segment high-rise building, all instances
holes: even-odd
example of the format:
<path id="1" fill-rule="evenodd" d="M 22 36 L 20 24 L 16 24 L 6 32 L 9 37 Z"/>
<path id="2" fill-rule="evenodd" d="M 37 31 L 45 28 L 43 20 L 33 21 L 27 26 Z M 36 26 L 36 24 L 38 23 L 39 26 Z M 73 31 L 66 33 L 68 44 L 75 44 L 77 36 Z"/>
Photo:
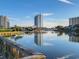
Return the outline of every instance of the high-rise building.
<path id="1" fill-rule="evenodd" d="M 0 16 L 0 28 L 9 28 L 9 21 L 7 16 Z"/>
<path id="2" fill-rule="evenodd" d="M 69 21 L 69 25 L 75 25 L 79 24 L 79 17 L 73 17 L 75 18 L 70 18 Z"/>
<path id="3" fill-rule="evenodd" d="M 34 24 L 35 22 L 35 27 L 39 28 L 42 27 L 43 27 L 43 15 L 39 14 L 40 15 L 36 15 L 35 17 L 35 21 Z"/>

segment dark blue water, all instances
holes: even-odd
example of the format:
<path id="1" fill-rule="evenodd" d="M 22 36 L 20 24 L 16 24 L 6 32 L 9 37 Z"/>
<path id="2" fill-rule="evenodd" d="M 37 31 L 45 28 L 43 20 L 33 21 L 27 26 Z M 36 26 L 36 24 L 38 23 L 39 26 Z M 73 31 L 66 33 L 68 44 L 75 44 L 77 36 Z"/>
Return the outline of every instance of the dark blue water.
<path id="1" fill-rule="evenodd" d="M 64 34 L 63 35 L 59 35 L 59 36 L 55 33 L 54 33 L 49 32 L 44 34 L 40 33 L 32 34 L 27 34 L 23 35 L 23 37 L 19 39 L 16 40 L 17 43 L 22 45 L 23 47 L 28 48 L 34 49 L 35 51 L 42 52 L 45 56 L 46 54 L 47 59 L 79 59 L 79 36 L 72 36 L 74 35 L 69 36 Z"/>

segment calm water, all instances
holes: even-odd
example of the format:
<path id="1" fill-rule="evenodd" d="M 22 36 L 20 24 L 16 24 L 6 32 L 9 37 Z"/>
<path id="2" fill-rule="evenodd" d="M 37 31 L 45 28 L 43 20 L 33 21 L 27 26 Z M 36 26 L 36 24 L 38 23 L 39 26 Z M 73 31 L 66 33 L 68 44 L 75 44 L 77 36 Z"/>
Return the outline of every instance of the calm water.
<path id="1" fill-rule="evenodd" d="M 26 48 L 30 48 L 38 52 L 42 52 L 45 56 L 46 54 L 47 59 L 79 59 L 79 36 L 70 35 L 70 36 L 64 34 L 60 35 L 61 33 L 60 34 L 48 32 L 49 33 L 41 34 L 43 33 L 30 34 L 26 34 L 22 36 L 24 37 L 17 39 L 12 38 L 11 40 L 17 41 L 15 42 L 19 44 L 20 44 L 24 47 Z"/>

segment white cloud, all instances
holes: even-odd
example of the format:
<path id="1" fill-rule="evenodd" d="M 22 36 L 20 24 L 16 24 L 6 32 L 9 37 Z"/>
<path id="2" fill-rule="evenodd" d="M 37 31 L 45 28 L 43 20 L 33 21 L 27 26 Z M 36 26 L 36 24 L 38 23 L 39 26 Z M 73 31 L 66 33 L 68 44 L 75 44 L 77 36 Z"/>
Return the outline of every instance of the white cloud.
<path id="1" fill-rule="evenodd" d="M 43 16 L 49 16 L 54 15 L 54 13 L 42 13 Z"/>
<path id="2" fill-rule="evenodd" d="M 32 15 L 36 15 L 41 14 L 44 16 L 49 16 L 54 15 L 54 13 L 48 12 L 36 12 Z"/>
<path id="3" fill-rule="evenodd" d="M 58 1 L 63 2 L 68 4 L 72 4 L 74 3 L 68 0 L 60 0 Z"/>

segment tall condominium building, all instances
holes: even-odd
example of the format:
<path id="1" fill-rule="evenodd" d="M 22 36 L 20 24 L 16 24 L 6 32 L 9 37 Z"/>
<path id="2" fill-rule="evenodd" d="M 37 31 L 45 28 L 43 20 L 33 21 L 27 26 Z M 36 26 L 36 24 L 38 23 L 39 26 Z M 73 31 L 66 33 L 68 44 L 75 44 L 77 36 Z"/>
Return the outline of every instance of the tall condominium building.
<path id="1" fill-rule="evenodd" d="M 7 16 L 0 16 L 0 28 L 9 28 L 9 21 Z"/>
<path id="2" fill-rule="evenodd" d="M 35 26 L 36 27 L 38 28 L 43 27 L 43 15 L 40 14 L 35 16 L 35 22 L 34 20 Z"/>
<path id="3" fill-rule="evenodd" d="M 73 17 L 75 18 L 70 18 L 69 21 L 69 25 L 74 25 L 79 24 L 79 17 Z"/>

